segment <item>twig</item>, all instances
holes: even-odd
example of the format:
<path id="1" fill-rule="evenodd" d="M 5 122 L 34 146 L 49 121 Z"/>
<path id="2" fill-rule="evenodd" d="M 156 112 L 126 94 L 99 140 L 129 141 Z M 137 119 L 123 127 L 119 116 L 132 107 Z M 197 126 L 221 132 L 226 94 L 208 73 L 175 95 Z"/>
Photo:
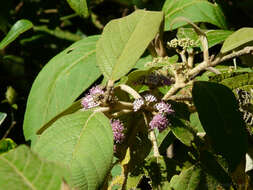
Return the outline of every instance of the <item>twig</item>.
<path id="1" fill-rule="evenodd" d="M 187 61 L 189 68 L 193 68 L 194 58 L 194 53 L 192 52 L 188 52 L 188 60 Z"/>
<path id="2" fill-rule="evenodd" d="M 176 49 L 177 53 L 181 55 L 180 56 L 182 60 L 183 63 L 187 63 L 186 55 L 185 54 L 185 50 L 182 50 L 182 51 L 178 49 Z"/>
<path id="3" fill-rule="evenodd" d="M 189 71 L 188 76 L 191 78 L 195 77 L 197 75 L 202 71 L 207 68 L 210 67 L 216 66 L 218 64 L 227 60 L 247 54 L 249 54 L 253 52 L 253 48 L 252 46 L 248 46 L 244 48 L 243 49 L 236 52 L 233 52 L 227 55 L 221 54 L 216 57 L 213 62 L 208 62 L 204 61 L 197 66 L 191 70 Z"/>
<path id="4" fill-rule="evenodd" d="M 152 141 L 154 153 L 154 157 L 158 158 L 159 157 L 160 157 L 159 149 L 158 147 L 157 140 L 155 134 L 153 130 L 152 130 L 149 132 L 151 143 Z M 148 126 L 149 123 L 146 115 L 145 112 L 142 112 L 144 117 L 145 124 L 148 128 L 149 124 Z"/>
<path id="5" fill-rule="evenodd" d="M 192 97 L 191 96 L 183 95 L 172 95 L 174 96 L 170 96 L 168 100 L 181 101 L 192 101 Z"/>
<path id="6" fill-rule="evenodd" d="M 122 115 L 133 112 L 133 110 L 132 110 L 125 109 L 118 112 L 114 112 L 116 113 L 111 114 L 111 116 L 116 118 Z"/>
<path id="7" fill-rule="evenodd" d="M 116 87 L 118 87 L 122 90 L 126 92 L 131 95 L 136 99 L 142 98 L 139 93 L 134 90 L 134 89 L 127 85 L 123 84 L 120 85 Z"/>
<path id="8" fill-rule="evenodd" d="M 166 101 L 171 98 L 169 97 L 173 95 L 180 90 L 182 88 L 190 84 L 191 82 L 191 81 L 187 83 L 177 82 L 176 80 L 176 82 L 164 96 L 162 99 L 162 100 Z"/>

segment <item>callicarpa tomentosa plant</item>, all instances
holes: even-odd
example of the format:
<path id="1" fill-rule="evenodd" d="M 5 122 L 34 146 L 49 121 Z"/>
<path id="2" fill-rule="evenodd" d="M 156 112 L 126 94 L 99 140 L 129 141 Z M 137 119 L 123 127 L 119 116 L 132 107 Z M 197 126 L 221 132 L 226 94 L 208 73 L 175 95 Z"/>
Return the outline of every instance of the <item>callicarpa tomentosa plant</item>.
<path id="1" fill-rule="evenodd" d="M 36 79 L 30 93 L 26 110 L 23 129 L 26 140 L 31 142 L 31 152 L 23 145 L 1 156 L 0 163 L 8 163 L 4 170 L 0 170 L 0 187 L 7 187 L 13 180 L 3 175 L 3 171 L 12 175 L 10 168 L 19 168 L 13 178 L 22 181 L 22 189 L 60 189 L 60 186 L 70 189 L 90 190 L 101 189 L 169 189 L 173 190 L 218 189 L 252 189 L 251 175 L 252 169 L 252 125 L 253 121 L 252 110 L 252 90 L 253 80 L 252 69 L 248 66 L 238 64 L 238 57 L 252 54 L 253 47 L 248 44 L 252 41 L 253 28 L 242 28 L 234 32 L 227 29 L 224 16 L 218 5 L 203 0 L 195 1 L 188 0 L 180 1 L 172 1 L 166 0 L 162 11 L 153 11 L 137 10 L 128 16 L 110 21 L 99 36 L 90 36 L 75 43 L 52 59 L 42 70 Z M 211 30 L 193 23 L 209 23 L 215 29 Z M 223 43 L 220 52 L 211 53 L 212 47 Z M 104 80 L 100 83 L 96 80 L 102 75 Z M 25 172 L 26 168 L 33 167 L 32 172 Z M 190 14 L 195 11 L 199 14 Z M 190 9 L 184 9 L 183 5 Z"/>

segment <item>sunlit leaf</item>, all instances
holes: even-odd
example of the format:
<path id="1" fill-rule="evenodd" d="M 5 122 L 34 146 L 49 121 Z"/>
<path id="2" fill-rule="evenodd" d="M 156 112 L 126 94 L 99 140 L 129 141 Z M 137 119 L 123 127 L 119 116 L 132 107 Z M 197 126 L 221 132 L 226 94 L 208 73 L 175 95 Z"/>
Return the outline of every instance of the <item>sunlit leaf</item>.
<path id="1" fill-rule="evenodd" d="M 95 46 L 98 36 L 91 36 L 75 43 L 57 55 L 52 59 L 49 62 L 42 70 L 36 78 L 29 95 L 25 116 L 23 129 L 26 140 L 32 139 L 36 139 L 36 135 L 37 130 L 47 123 L 53 118 L 69 107 L 81 93 L 87 89 L 100 75 L 100 73 L 95 63 L 96 59 L 95 54 Z"/>
<path id="2" fill-rule="evenodd" d="M 55 163 L 49 162 L 42 159 L 32 152 L 24 145 L 22 145 L 17 148 L 1 155 L 0 156 L 0 185 L 1 189 L 20 190 L 46 190 L 44 189 L 52 190 L 56 190 L 60 189 L 61 185 L 62 178 L 66 176 L 68 177 L 68 171 L 64 168 L 61 167 Z"/>
<path id="3" fill-rule="evenodd" d="M 32 28 L 33 26 L 33 25 L 30 21 L 25 19 L 22 19 L 18 21 L 13 25 L 8 33 L 0 43 L 0 49 L 3 49 L 17 38 L 18 38 L 19 35 Z"/>
<path id="4" fill-rule="evenodd" d="M 73 10 L 78 14 L 84 17 L 90 16 L 89 15 L 89 13 L 86 0 L 67 0 L 68 3 Z"/>
<path id="5" fill-rule="evenodd" d="M 226 28 L 226 25 L 225 18 L 220 8 L 217 4 L 213 4 L 205 0 L 166 0 L 163 7 L 163 10 L 165 14 L 165 30 L 170 30 L 171 24 L 174 19 L 178 17 L 185 17 L 191 21 L 194 22 L 205 22 L 210 23 L 224 29 Z M 172 27 L 172 29 L 175 29 L 188 23 L 184 22 L 180 21 L 181 22 L 175 22 Z"/>
<path id="6" fill-rule="evenodd" d="M 253 41 L 253 28 L 241 28 L 229 36 L 225 41 L 222 46 L 221 51 L 222 53 L 226 53 L 247 43 Z"/>
<path id="7" fill-rule="evenodd" d="M 89 189 L 90 190 L 100 189 L 101 186 L 111 166 L 113 155 L 113 135 L 109 120 L 101 113 L 94 113 L 91 111 L 81 111 L 62 117 L 52 124 L 52 126 L 43 133 L 37 143 L 35 144 L 34 149 L 40 155 L 50 160 L 62 163 L 70 167 L 73 183 L 78 189 L 83 190 Z"/>
<path id="8" fill-rule="evenodd" d="M 163 13 L 161 12 L 138 10 L 128 16 L 118 19 L 113 20 L 106 25 L 102 34 L 102 35 L 97 44 L 97 63 L 101 71 L 106 78 L 114 81 L 118 79 L 126 74 L 132 69 L 139 58 L 143 53 L 151 41 L 159 31 L 161 23 L 163 19 Z"/>

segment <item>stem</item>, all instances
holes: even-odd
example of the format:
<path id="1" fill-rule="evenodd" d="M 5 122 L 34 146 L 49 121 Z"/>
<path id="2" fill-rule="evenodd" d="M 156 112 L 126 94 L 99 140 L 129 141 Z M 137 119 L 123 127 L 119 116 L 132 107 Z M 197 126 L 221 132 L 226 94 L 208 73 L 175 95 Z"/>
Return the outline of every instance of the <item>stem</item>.
<path id="1" fill-rule="evenodd" d="M 106 112 L 110 111 L 110 107 L 100 107 L 96 109 L 95 108 L 94 112 Z"/>
<path id="2" fill-rule="evenodd" d="M 11 119 L 12 121 L 10 126 L 6 132 L 5 133 L 1 140 L 6 138 L 10 132 L 12 128 L 16 125 L 16 121 L 14 119 L 14 114 L 12 110 L 11 115 Z"/>
<path id="3" fill-rule="evenodd" d="M 120 112 L 116 112 L 110 115 L 112 115 L 112 117 L 116 117 L 115 118 L 125 114 L 133 112 L 133 110 L 123 109 L 125 110 L 118 111 Z"/>
<path id="4" fill-rule="evenodd" d="M 123 84 L 122 84 L 118 86 L 120 89 L 126 92 L 134 97 L 134 99 L 137 99 L 142 98 L 139 93 L 134 90 L 134 89 L 127 85 Z"/>
<path id="5" fill-rule="evenodd" d="M 154 157 L 159 158 L 157 157 L 161 157 L 160 156 L 159 150 L 156 137 L 154 131 L 153 130 L 149 132 L 151 143 L 152 141 L 154 153 Z"/>
<path id="6" fill-rule="evenodd" d="M 193 68 L 194 58 L 194 53 L 188 53 L 188 60 L 187 61 L 189 68 Z"/>
<path id="7" fill-rule="evenodd" d="M 158 147 L 157 140 L 155 134 L 153 130 L 152 130 L 149 132 L 151 143 L 152 141 L 154 153 L 154 157 L 158 158 L 159 157 L 160 157 L 159 149 Z M 146 115 L 144 111 L 143 113 L 145 124 L 147 127 L 148 129 L 148 123 L 149 123 Z"/>
<path id="8" fill-rule="evenodd" d="M 173 95 L 175 96 L 171 96 L 170 95 L 169 100 L 180 101 L 192 101 L 192 97 L 191 96 L 183 95 Z"/>
<path id="9" fill-rule="evenodd" d="M 244 48 L 243 49 L 236 52 L 233 52 L 227 55 L 221 54 L 216 57 L 213 61 L 209 63 L 209 62 L 204 61 L 197 66 L 191 70 L 190 70 L 188 74 L 190 78 L 192 78 L 199 74 L 200 72 L 208 67 L 212 67 L 217 65 L 218 64 L 227 60 L 247 54 L 249 54 L 253 52 L 253 46 L 248 46 Z"/>

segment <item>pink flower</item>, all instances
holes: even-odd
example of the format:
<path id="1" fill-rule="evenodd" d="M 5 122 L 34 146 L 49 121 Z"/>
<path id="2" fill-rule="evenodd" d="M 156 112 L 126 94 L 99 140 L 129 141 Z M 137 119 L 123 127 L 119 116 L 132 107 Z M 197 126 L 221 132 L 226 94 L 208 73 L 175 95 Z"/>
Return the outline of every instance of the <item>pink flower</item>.
<path id="1" fill-rule="evenodd" d="M 160 113 L 169 114 L 174 113 L 174 111 L 171 107 L 171 105 L 166 103 L 162 101 L 163 102 L 160 102 L 154 105 L 156 106 L 154 106 L 158 111 Z"/>
<path id="2" fill-rule="evenodd" d="M 116 119 L 112 120 L 111 119 L 111 124 L 114 137 L 115 144 L 116 143 L 120 143 L 124 140 L 125 136 L 123 132 L 124 131 L 124 127 L 122 123 L 119 119 L 115 120 Z"/>
<path id="3" fill-rule="evenodd" d="M 152 130 L 156 128 L 160 131 L 158 132 L 162 132 L 165 128 L 166 129 L 169 124 L 169 122 L 167 118 L 162 114 L 156 114 L 150 122 L 149 125 Z"/>

